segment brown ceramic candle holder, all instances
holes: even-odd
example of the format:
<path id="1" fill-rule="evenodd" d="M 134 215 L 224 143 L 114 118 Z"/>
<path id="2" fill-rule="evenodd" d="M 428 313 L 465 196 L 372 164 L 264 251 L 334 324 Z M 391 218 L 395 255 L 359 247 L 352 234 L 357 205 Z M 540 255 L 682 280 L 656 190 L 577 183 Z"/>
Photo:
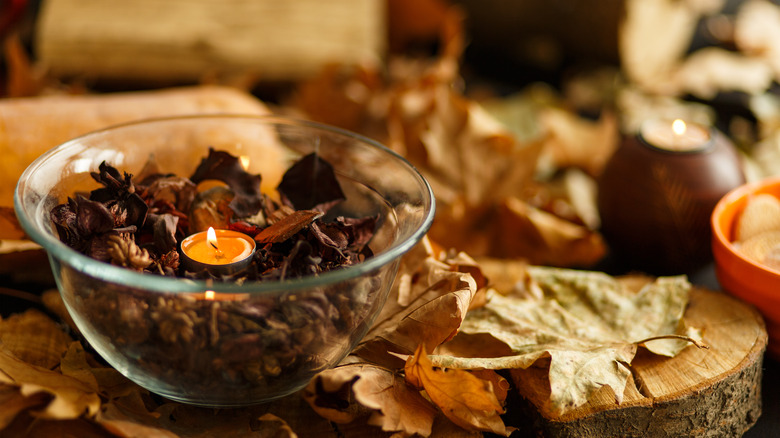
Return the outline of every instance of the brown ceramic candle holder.
<path id="1" fill-rule="evenodd" d="M 711 261 L 709 218 L 718 200 L 729 191 L 744 182 L 740 159 L 732 142 L 716 129 L 693 124 L 695 137 L 676 142 L 673 137 L 661 135 L 654 131 L 671 125 L 672 121 L 651 121 L 644 125 L 637 135 L 626 136 L 621 145 L 608 162 L 600 177 L 598 206 L 602 222 L 602 231 L 609 245 L 614 262 L 622 268 L 661 275 L 690 273 Z"/>

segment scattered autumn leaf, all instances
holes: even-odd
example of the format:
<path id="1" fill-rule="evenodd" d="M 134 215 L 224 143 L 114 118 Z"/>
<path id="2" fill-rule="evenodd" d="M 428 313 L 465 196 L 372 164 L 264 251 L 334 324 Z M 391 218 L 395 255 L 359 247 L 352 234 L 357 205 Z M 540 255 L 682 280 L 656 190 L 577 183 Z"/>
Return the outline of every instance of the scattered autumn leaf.
<path id="1" fill-rule="evenodd" d="M 368 423 L 380 427 L 385 431 L 400 431 L 408 435 L 418 434 L 422 436 L 430 436 L 436 411 L 432 405 L 420 395 L 418 391 L 408 386 L 402 376 L 387 369 L 370 364 L 356 363 L 337 367 L 319 374 L 304 390 L 303 397 L 318 414 L 336 423 L 348 423 L 363 415 L 370 416 Z"/>
<path id="2" fill-rule="evenodd" d="M 659 79 L 668 75 L 684 55 L 690 44 L 696 28 L 695 24 L 703 14 L 719 10 L 720 1 L 704 2 L 693 0 L 637 0 L 626 3 L 625 17 L 620 25 L 618 42 L 622 68 L 629 80 L 643 88 L 648 87 L 652 88 Z"/>
<path id="3" fill-rule="evenodd" d="M 577 167 L 581 168 L 594 176 L 599 175 L 607 161 L 612 155 L 618 144 L 619 135 L 616 115 L 605 110 L 597 121 L 589 121 L 569 111 L 557 108 L 547 107 L 539 115 L 539 120 L 542 125 L 549 135 L 545 143 L 545 150 L 544 154 L 548 154 L 556 168 Z"/>
<path id="4" fill-rule="evenodd" d="M 436 406 L 454 423 L 468 430 L 481 430 L 507 436 L 508 432 L 500 416 L 504 410 L 493 389 L 493 383 L 489 380 L 483 380 L 467 371 L 458 369 L 443 369 L 435 368 L 428 357 L 422 344 L 407 361 L 405 368 L 407 382 L 416 387 L 423 389 Z"/>
<path id="5" fill-rule="evenodd" d="M 22 395 L 29 396 L 42 392 L 53 396 L 52 400 L 40 413 L 40 418 L 57 419 L 75 419 L 85 414 L 92 416 L 96 414 L 100 406 L 100 398 L 89 386 L 77 379 L 40 367 L 26 363 L 4 350 L 0 350 L 0 382 L 19 387 Z"/>
<path id="6" fill-rule="evenodd" d="M 702 99 L 709 100 L 715 98 L 718 92 L 725 91 L 737 91 L 749 94 L 758 94 L 769 89 L 775 78 L 775 74 L 771 67 L 765 60 L 730 51 L 716 47 L 707 47 L 690 54 L 670 76 L 668 81 L 657 80 L 658 91 L 664 94 L 684 95 L 689 93 Z"/>
<path id="7" fill-rule="evenodd" d="M 396 358 L 387 353 L 392 352 L 410 354 L 420 344 L 436 346 L 453 337 L 457 332 L 478 290 L 485 287 L 485 279 L 481 275 L 474 261 L 464 254 L 439 260 L 433 257 L 433 248 L 426 237 L 422 243 L 413 248 L 402 260 L 398 275 L 387 301 L 372 327 L 352 354 L 382 365 L 391 366 L 401 365 Z M 481 278 L 480 284 L 474 278 Z"/>
<path id="8" fill-rule="evenodd" d="M 776 79 L 780 77 L 780 5 L 764 0 L 753 0 L 742 4 L 736 15 L 734 26 L 734 43 L 744 53 L 762 58 L 773 68 Z"/>
<path id="9" fill-rule="evenodd" d="M 456 340 L 460 354 L 472 357 L 432 356 L 434 365 L 447 367 L 498 369 L 527 368 L 542 358 L 550 358 L 551 406 L 560 413 L 584 404 L 594 392 L 608 385 L 619 404 L 630 372 L 629 366 L 640 343 L 656 354 L 672 356 L 700 338 L 699 334 L 684 326 L 682 318 L 687 302 L 690 285 L 684 277 L 662 277 L 650 282 L 646 279 L 637 283 L 644 284 L 638 292 L 634 292 L 636 281 L 622 282 L 603 273 L 536 267 L 530 267 L 530 278 L 523 279 L 525 268 L 521 269 L 513 291 L 502 291 L 508 295 L 496 294 L 486 306 L 469 313 Z M 508 346 L 513 354 L 497 357 L 489 352 L 500 350 L 495 343 Z M 481 349 L 487 352 L 479 358 Z M 646 341 L 658 337 L 665 339 Z"/>
<path id="10" fill-rule="evenodd" d="M 45 394 L 40 393 L 30 396 L 26 396 L 22 395 L 17 387 L 4 384 L 0 386 L 0 432 L 9 426 L 16 416 L 29 408 L 34 408 L 45 404 L 49 399 Z"/>
<path id="11" fill-rule="evenodd" d="M 514 230 L 510 233 L 499 232 L 496 238 L 496 249 L 490 256 L 510 258 L 522 254 L 531 264 L 563 266 L 590 266 L 599 261 L 606 253 L 606 245 L 601 235 L 585 226 L 576 224 L 535 207 L 520 199 L 512 197 L 506 199 L 497 214 L 499 230 Z"/>
<path id="12" fill-rule="evenodd" d="M 48 369 L 54 368 L 60 361 L 72 340 L 52 319 L 36 309 L 29 309 L 22 313 L 13 315 L 4 320 L 0 321 L 0 349 L 13 355 L 26 363 Z"/>

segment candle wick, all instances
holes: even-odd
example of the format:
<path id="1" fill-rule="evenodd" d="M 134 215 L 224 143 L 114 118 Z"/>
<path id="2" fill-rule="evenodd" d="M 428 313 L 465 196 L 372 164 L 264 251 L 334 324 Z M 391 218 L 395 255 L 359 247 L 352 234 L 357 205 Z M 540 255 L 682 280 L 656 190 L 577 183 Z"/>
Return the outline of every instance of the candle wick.
<path id="1" fill-rule="evenodd" d="M 225 257 L 224 254 L 215 243 L 209 241 L 208 244 L 214 248 L 216 257 L 220 259 Z"/>

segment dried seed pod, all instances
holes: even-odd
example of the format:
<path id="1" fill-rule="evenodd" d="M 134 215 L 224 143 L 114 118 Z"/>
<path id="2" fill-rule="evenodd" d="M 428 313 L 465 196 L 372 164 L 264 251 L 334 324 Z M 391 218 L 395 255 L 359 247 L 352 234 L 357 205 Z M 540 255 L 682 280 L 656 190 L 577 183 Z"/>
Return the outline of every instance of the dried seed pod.
<path id="1" fill-rule="evenodd" d="M 121 266 L 136 270 L 142 270 L 151 264 L 152 260 L 147 250 L 139 248 L 135 243 L 133 235 L 128 233 L 122 233 L 110 236 L 108 242 L 109 246 L 107 251 L 112 263 Z"/>

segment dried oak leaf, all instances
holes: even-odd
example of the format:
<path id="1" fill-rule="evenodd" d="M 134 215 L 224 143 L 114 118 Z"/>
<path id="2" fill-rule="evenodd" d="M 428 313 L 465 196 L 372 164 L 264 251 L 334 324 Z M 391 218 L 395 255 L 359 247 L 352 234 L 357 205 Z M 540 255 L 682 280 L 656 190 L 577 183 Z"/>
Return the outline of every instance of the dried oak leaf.
<path id="1" fill-rule="evenodd" d="M 346 198 L 337 179 L 332 165 L 315 153 L 311 153 L 301 158 L 286 171 L 277 189 L 281 196 L 283 201 L 298 210 L 314 210 L 327 211 L 334 205 L 346 199 Z"/>
<path id="2" fill-rule="evenodd" d="M 434 251 L 429 239 L 425 239 L 404 256 L 388 299 L 372 327 L 352 354 L 373 362 L 391 367 L 401 366 L 399 359 L 390 353 L 410 354 L 422 343 L 432 349 L 455 336 L 478 291 L 485 286 L 482 281 L 478 284 L 473 273 L 474 265 L 469 257 L 462 253 L 450 259 L 439 260 L 433 256 Z"/>
<path id="3" fill-rule="evenodd" d="M 230 202 L 230 207 L 238 217 L 248 217 L 257 213 L 262 205 L 260 187 L 262 179 L 260 175 L 253 175 L 246 171 L 238 158 L 225 151 L 218 151 L 210 147 L 208 157 L 203 158 L 190 178 L 193 183 L 197 184 L 203 181 L 212 179 L 221 181 L 229 185 L 235 196 Z"/>
<path id="4" fill-rule="evenodd" d="M 636 293 L 628 282 L 620 281 L 603 273 L 550 268 L 530 267 L 530 278 L 519 278 L 514 290 L 495 295 L 487 305 L 469 313 L 450 352 L 458 356 L 431 356 L 435 365 L 460 368 L 497 369 L 527 368 L 542 358 L 550 358 L 549 378 L 551 386 L 551 408 L 560 413 L 584 404 L 595 391 L 605 386 L 611 389 L 617 402 L 621 402 L 626 383 L 630 373 L 629 366 L 640 344 L 656 354 L 673 356 L 692 342 L 698 342 L 700 335 L 694 330 L 686 327 L 682 318 L 687 302 L 690 285 L 684 277 L 662 277 L 647 283 Z M 499 356 L 493 353 L 503 348 L 512 351 Z M 657 337 L 665 338 L 648 341 Z"/>
<path id="5" fill-rule="evenodd" d="M 389 370 L 370 364 L 357 363 L 340 366 L 317 375 L 303 391 L 303 397 L 318 414 L 329 420 L 339 423 L 349 423 L 362 416 L 369 415 L 368 423 L 380 427 L 385 431 L 400 431 L 407 435 L 430 436 L 436 410 L 417 390 L 408 386 L 401 376 Z"/>
<path id="6" fill-rule="evenodd" d="M 490 432 L 501 435 L 508 436 L 510 431 L 506 428 L 500 415 L 504 413 L 504 409 L 493 388 L 493 383 L 489 380 L 484 380 L 467 371 L 459 369 L 443 369 L 435 367 L 425 352 L 425 348 L 421 345 L 416 350 L 413 356 L 408 359 L 405 368 L 406 381 L 415 387 L 423 389 L 436 406 L 454 423 L 468 430 L 476 430 Z"/>

